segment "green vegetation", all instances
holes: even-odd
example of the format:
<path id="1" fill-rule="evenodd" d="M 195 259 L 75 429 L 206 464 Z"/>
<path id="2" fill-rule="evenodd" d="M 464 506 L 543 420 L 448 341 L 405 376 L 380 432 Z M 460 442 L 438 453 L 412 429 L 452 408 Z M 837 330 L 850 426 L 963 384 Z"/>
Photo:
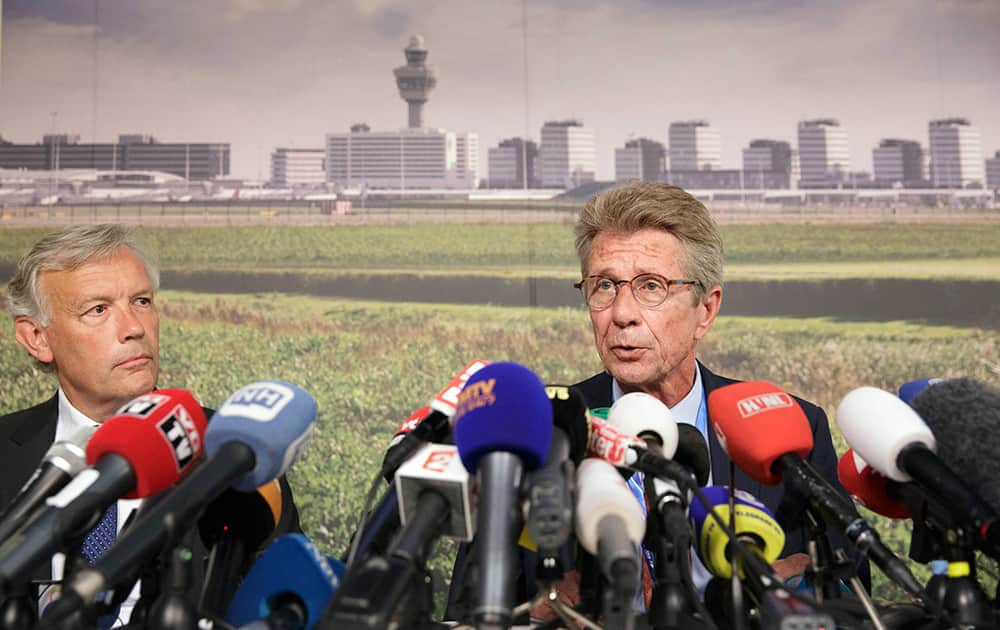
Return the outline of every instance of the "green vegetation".
<path id="1" fill-rule="evenodd" d="M 158 252 L 165 269 L 197 270 L 202 269 L 349 270 L 358 271 L 391 270 L 454 272 L 519 273 L 570 275 L 578 273 L 570 224 L 420 224 L 404 225 L 305 227 L 275 226 L 174 228 L 140 228 L 141 235 Z M 736 225 L 722 226 L 731 278 L 844 277 L 939 277 L 1000 278 L 1000 224 L 948 224 L 944 225 L 876 224 L 872 225 Z M 0 263 L 13 263 L 46 229 L 0 229 Z"/>
<path id="2" fill-rule="evenodd" d="M 599 370 L 585 311 L 581 309 L 537 309 L 377 303 L 268 294 L 212 296 L 165 291 L 161 296 L 162 385 L 189 388 L 208 406 L 217 406 L 236 388 L 262 378 L 282 378 L 301 385 L 318 399 L 321 412 L 318 429 L 305 457 L 289 474 L 306 531 L 329 553 L 342 553 L 391 433 L 411 411 L 421 406 L 472 358 L 519 361 L 533 369 L 547 382 L 573 383 Z M 722 317 L 703 344 L 702 359 L 715 370 L 728 376 L 767 380 L 814 401 L 832 414 L 839 400 L 854 387 L 872 385 L 892 390 L 907 380 L 929 376 L 968 376 L 995 383 L 1000 379 L 1000 332 L 891 322 L 858 324 L 827 321 Z M 0 414 L 44 400 L 53 392 L 52 378 L 36 369 L 15 342 L 9 326 L 0 336 Z M 875 518 L 891 545 L 904 555 L 909 533 L 905 522 L 892 524 Z M 432 566 L 441 580 L 449 574 L 454 544 L 441 544 Z M 895 596 L 876 573 L 876 594 Z M 847 448 L 834 430 L 838 453 Z"/>

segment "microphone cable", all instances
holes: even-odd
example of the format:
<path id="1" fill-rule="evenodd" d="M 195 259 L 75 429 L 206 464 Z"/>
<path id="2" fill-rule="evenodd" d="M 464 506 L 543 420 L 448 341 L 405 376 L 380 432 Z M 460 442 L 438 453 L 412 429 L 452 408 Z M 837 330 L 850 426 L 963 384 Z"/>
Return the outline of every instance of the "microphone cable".
<path id="1" fill-rule="evenodd" d="M 369 512 L 376 496 L 381 482 L 383 478 L 380 470 L 375 476 L 368 492 L 361 512 L 358 526 L 349 548 L 345 561 L 345 569 L 351 568 L 363 537 L 364 531 L 368 523 Z"/>

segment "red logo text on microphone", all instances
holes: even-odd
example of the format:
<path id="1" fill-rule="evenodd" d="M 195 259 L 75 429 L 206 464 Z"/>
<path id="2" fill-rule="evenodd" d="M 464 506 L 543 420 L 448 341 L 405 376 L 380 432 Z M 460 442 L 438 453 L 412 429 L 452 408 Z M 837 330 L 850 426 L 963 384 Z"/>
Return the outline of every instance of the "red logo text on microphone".
<path id="1" fill-rule="evenodd" d="M 447 450 L 434 450 L 430 451 L 421 467 L 426 470 L 437 473 L 444 473 L 453 459 L 457 456 L 457 449 L 449 449 Z"/>
<path id="2" fill-rule="evenodd" d="M 772 392 L 753 396 L 742 399 L 737 402 L 737 407 L 741 416 L 745 419 L 761 413 L 781 408 L 793 407 L 794 403 L 790 395 L 784 392 Z"/>

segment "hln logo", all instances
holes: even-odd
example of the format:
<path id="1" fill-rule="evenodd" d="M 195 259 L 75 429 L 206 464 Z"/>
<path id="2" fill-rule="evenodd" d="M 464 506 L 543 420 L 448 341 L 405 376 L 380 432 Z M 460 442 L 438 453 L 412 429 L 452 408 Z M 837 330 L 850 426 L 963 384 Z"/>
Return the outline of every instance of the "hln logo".
<path id="1" fill-rule="evenodd" d="M 789 394 L 782 392 L 774 392 L 772 393 L 764 394 L 753 396 L 739 400 L 737 404 L 740 414 L 745 419 L 763 412 L 781 408 L 785 408 L 793 406 L 793 402 Z"/>
<path id="2" fill-rule="evenodd" d="M 179 471 L 183 471 L 193 459 L 195 455 L 195 450 L 200 444 L 197 432 L 190 420 L 182 417 L 183 410 L 176 410 L 158 423 L 158 427 L 170 444 L 175 456 L 175 461 Z"/>

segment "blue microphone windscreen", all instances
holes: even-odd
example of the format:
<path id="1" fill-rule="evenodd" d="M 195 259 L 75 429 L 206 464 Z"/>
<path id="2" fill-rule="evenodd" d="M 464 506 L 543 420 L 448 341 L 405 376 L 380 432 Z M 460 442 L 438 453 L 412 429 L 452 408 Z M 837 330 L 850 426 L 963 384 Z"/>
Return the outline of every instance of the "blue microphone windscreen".
<path id="1" fill-rule="evenodd" d="M 470 474 L 475 474 L 481 457 L 492 452 L 503 451 L 518 455 L 527 470 L 538 468 L 545 461 L 551 437 L 553 424 L 552 407 L 541 380 L 528 368 L 513 362 L 490 363 L 475 373 L 462 390 L 454 417 L 454 439 L 464 466 Z"/>
<path id="2" fill-rule="evenodd" d="M 241 627 L 253 621 L 266 618 L 277 603 L 293 595 L 304 603 L 307 611 L 305 630 L 309 630 L 318 622 L 327 604 L 339 586 L 339 580 L 343 573 L 343 566 L 340 562 L 331 563 L 303 534 L 287 534 L 276 539 L 253 565 L 232 599 L 226 614 L 226 620 L 232 627 Z"/>
<path id="3" fill-rule="evenodd" d="M 912 404 L 913 399 L 921 393 L 928 387 L 944 380 L 940 378 L 925 378 L 910 381 L 901 385 L 898 391 L 898 397 L 904 402 L 908 404 Z"/>
<path id="4" fill-rule="evenodd" d="M 260 381 L 242 388 L 227 399 L 211 418 L 205 436 L 205 453 L 212 458 L 221 446 L 229 442 L 245 443 L 255 454 L 256 464 L 253 470 L 233 484 L 234 488 L 246 492 L 251 492 L 281 475 L 297 460 L 308 441 L 317 415 L 317 404 L 314 398 L 298 386 L 282 381 Z"/>

